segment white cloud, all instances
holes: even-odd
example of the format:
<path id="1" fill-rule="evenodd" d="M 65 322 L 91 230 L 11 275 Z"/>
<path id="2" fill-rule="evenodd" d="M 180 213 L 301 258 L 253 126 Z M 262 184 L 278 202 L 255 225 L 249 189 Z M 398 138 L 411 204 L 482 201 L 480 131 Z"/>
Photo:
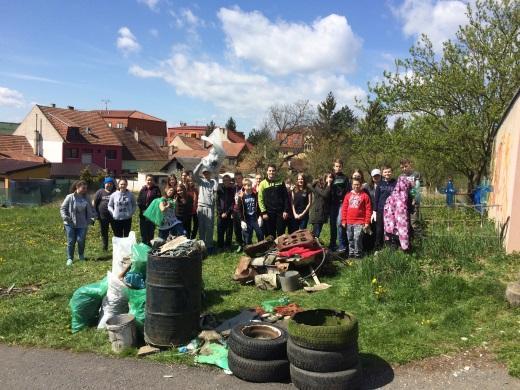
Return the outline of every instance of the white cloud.
<path id="1" fill-rule="evenodd" d="M 0 106 L 15 107 L 19 108 L 24 106 L 24 99 L 22 94 L 16 90 L 5 87 L 0 87 Z"/>
<path id="2" fill-rule="evenodd" d="M 118 36 L 116 44 L 117 46 L 122 52 L 125 56 L 131 53 L 134 53 L 140 51 L 141 47 L 137 40 L 135 36 L 128 27 L 124 26 L 118 30 Z"/>
<path id="3" fill-rule="evenodd" d="M 151 35 L 156 38 L 159 36 L 159 31 L 157 29 L 153 28 L 149 30 L 150 35 Z"/>
<path id="4" fill-rule="evenodd" d="M 467 1 L 451 0 L 405 0 L 402 5 L 393 11 L 403 22 L 402 30 L 406 37 L 415 36 L 425 33 L 432 42 L 435 52 L 442 52 L 442 43 L 455 36 L 459 26 L 467 23 L 466 8 Z"/>
<path id="5" fill-rule="evenodd" d="M 259 121 L 269 106 L 278 103 L 292 103 L 298 100 L 309 99 L 312 104 L 316 104 L 323 100 L 328 92 L 333 90 L 340 106 L 346 104 L 353 106 L 356 97 L 361 98 L 367 94 L 362 88 L 350 84 L 345 77 L 321 72 L 316 72 L 283 80 L 270 78 L 261 74 L 242 71 L 223 66 L 216 62 L 207 62 L 194 60 L 183 54 L 177 53 L 154 69 L 148 70 L 136 65 L 132 66 L 129 70 L 130 74 L 143 78 L 161 78 L 174 87 L 177 94 L 203 100 L 211 103 L 226 113 L 248 118 Z"/>
<path id="6" fill-rule="evenodd" d="M 333 14 L 329 15 L 324 18 L 315 20 L 312 24 L 298 23 L 291 23 L 281 20 L 273 23 L 258 11 L 245 12 L 237 8 L 220 8 L 218 16 L 222 23 L 229 47 L 235 56 L 251 62 L 260 68 L 274 74 L 288 74 L 294 72 L 310 72 L 327 70 L 349 72 L 354 70 L 358 52 L 361 46 L 361 40 L 353 32 L 345 16 Z"/>
<path id="7" fill-rule="evenodd" d="M 156 12 L 157 10 L 158 12 L 158 6 L 159 0 L 138 0 L 138 3 L 145 4 L 151 10 Z"/>

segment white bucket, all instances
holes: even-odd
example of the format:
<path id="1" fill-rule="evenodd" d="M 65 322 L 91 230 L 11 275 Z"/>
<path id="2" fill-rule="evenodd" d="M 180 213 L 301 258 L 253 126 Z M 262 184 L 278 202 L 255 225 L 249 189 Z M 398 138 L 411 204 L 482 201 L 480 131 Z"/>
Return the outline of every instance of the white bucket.
<path id="1" fill-rule="evenodd" d="M 117 353 L 121 352 L 126 348 L 135 346 L 136 338 L 136 329 L 134 316 L 130 314 L 120 314 L 108 319 L 106 323 L 106 328 L 108 331 L 109 339 L 112 344 L 112 350 Z"/>

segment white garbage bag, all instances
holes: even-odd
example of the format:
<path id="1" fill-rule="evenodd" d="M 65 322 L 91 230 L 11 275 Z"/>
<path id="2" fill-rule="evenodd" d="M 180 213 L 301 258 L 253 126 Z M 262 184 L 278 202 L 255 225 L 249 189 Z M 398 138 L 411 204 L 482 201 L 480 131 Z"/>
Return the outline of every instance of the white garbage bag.
<path id="1" fill-rule="evenodd" d="M 135 232 L 131 231 L 128 237 L 121 238 L 117 237 L 112 237 L 113 252 L 112 273 L 117 276 L 124 270 L 126 264 L 124 258 L 130 257 L 132 252 L 132 246 L 136 243 L 136 239 Z"/>
<path id="2" fill-rule="evenodd" d="M 101 318 L 98 325 L 98 329 L 104 329 L 106 326 L 106 321 L 116 315 L 128 313 L 129 309 L 128 302 L 128 298 L 126 292 L 127 287 L 124 284 L 118 277 L 109 271 L 107 272 L 108 288 L 106 299 L 103 300 L 102 305 L 103 316 Z"/>

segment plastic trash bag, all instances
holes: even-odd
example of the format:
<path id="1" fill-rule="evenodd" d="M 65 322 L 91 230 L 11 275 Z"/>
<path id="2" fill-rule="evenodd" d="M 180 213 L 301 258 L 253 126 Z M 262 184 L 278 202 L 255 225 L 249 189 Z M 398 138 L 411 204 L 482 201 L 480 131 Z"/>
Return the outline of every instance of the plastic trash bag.
<path id="1" fill-rule="evenodd" d="M 107 272 L 108 286 L 106 304 L 103 305 L 103 315 L 98 324 L 98 329 L 104 329 L 106 326 L 106 321 L 116 315 L 128 313 L 128 304 L 127 289 L 124 283 L 116 276 L 112 272 Z"/>
<path id="2" fill-rule="evenodd" d="M 146 294 L 146 289 L 129 289 L 127 290 L 129 309 L 129 314 L 134 315 L 136 324 L 138 330 L 143 331 L 144 327 L 145 314 Z"/>
<path id="3" fill-rule="evenodd" d="M 163 200 L 163 198 L 157 198 L 152 201 L 143 214 L 143 216 L 150 220 L 152 222 L 157 226 L 161 226 L 164 216 L 163 212 L 160 210 L 159 205 Z"/>
<path id="4" fill-rule="evenodd" d="M 114 275 L 118 275 L 122 272 L 125 267 L 124 259 L 131 256 L 132 252 L 132 248 L 136 241 L 135 232 L 131 231 L 128 237 L 122 237 L 124 238 L 116 237 L 112 238 L 113 251 L 112 268 L 112 272 Z"/>
<path id="5" fill-rule="evenodd" d="M 107 293 L 108 283 L 106 277 L 95 283 L 85 285 L 77 289 L 70 300 L 69 305 L 72 315 L 71 328 L 73 334 L 87 327 L 95 324 L 98 318 L 102 300 Z"/>
<path id="6" fill-rule="evenodd" d="M 270 300 L 263 301 L 261 304 L 262 308 L 266 311 L 264 312 L 273 313 L 275 308 L 275 307 L 288 305 L 287 304 L 290 302 L 288 297 L 282 297 L 282 298 Z"/>
<path id="7" fill-rule="evenodd" d="M 145 277 L 146 273 L 146 266 L 148 257 L 148 253 L 151 251 L 151 247 L 143 243 L 142 243 L 132 245 L 132 251 L 131 258 L 132 264 L 130 272 L 135 273 L 139 273 Z"/>
<path id="8" fill-rule="evenodd" d="M 208 347 L 209 355 L 197 355 L 194 359 L 196 363 L 215 365 L 225 370 L 225 371 L 229 371 L 228 358 L 228 349 L 224 346 L 220 344 L 215 343 L 211 343 Z"/>
<path id="9" fill-rule="evenodd" d="M 143 277 L 140 273 L 128 272 L 124 277 L 124 284 L 130 288 L 137 289 L 143 289 L 146 287 L 145 282 Z"/>

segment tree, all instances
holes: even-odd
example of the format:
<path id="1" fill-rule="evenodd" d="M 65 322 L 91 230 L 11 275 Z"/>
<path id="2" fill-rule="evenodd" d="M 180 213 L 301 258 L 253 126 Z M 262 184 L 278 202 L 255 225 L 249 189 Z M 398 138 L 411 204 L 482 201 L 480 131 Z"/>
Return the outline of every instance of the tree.
<path id="1" fill-rule="evenodd" d="M 357 119 L 354 114 L 352 110 L 346 105 L 334 113 L 332 117 L 331 126 L 335 131 L 340 133 L 349 134 L 353 132 L 355 127 L 357 123 Z"/>
<path id="2" fill-rule="evenodd" d="M 468 193 L 489 173 L 493 145 L 501 118 L 510 101 L 520 86 L 520 54 L 518 37 L 520 32 L 520 2 L 512 0 L 478 0 L 473 7 L 470 2 L 467 9 L 468 25 L 459 28 L 455 40 L 444 43 L 441 57 L 436 55 L 427 36 L 423 35 L 419 43 L 411 48 L 409 58 L 396 60 L 396 73 L 385 72 L 383 81 L 370 89 L 384 105 L 390 114 L 408 114 L 413 123 L 407 142 L 416 146 L 422 155 L 437 163 L 441 163 L 453 172 L 458 172 L 466 178 Z"/>
<path id="3" fill-rule="evenodd" d="M 318 114 L 318 119 L 315 127 L 319 130 L 319 134 L 325 135 L 333 131 L 332 127 L 333 117 L 336 106 L 336 100 L 331 90 L 328 94 L 325 100 L 319 104 L 317 108 Z"/>
<path id="4" fill-rule="evenodd" d="M 254 129 L 250 132 L 247 138 L 247 139 L 251 144 L 256 145 L 257 145 L 264 141 L 272 139 L 272 135 L 268 128 L 267 129 L 264 125 L 261 130 Z"/>
<path id="5" fill-rule="evenodd" d="M 227 130 L 236 131 L 236 123 L 235 121 L 231 116 L 226 123 L 225 127 Z"/>
<path id="6" fill-rule="evenodd" d="M 213 120 L 211 120 L 209 124 L 206 125 L 206 128 L 205 135 L 208 136 L 211 134 L 216 127 L 216 126 Z"/>

